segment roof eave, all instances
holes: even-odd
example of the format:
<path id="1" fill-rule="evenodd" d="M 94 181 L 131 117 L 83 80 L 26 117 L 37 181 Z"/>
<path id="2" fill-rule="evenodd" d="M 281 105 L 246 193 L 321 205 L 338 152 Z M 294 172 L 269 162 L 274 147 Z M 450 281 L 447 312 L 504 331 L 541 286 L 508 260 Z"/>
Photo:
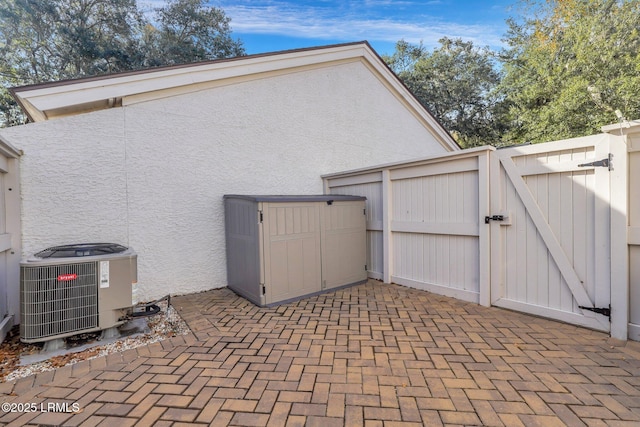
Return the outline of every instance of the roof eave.
<path id="1" fill-rule="evenodd" d="M 286 73 L 312 67 L 319 67 L 342 62 L 362 61 L 372 69 L 380 79 L 430 131 L 446 151 L 460 150 L 459 146 L 448 132 L 418 100 L 366 41 L 284 51 L 188 64 L 160 67 L 150 69 L 25 86 L 10 89 L 11 93 L 30 120 L 36 122 L 93 111 L 185 93 L 209 86 L 225 84 L 233 80 L 250 79 L 269 74 Z"/>
<path id="2" fill-rule="evenodd" d="M 41 121 L 65 115 L 70 115 L 113 106 L 115 100 L 172 88 L 186 87 L 207 82 L 220 81 L 230 78 L 279 70 L 361 56 L 360 50 L 367 45 L 364 41 L 316 48 L 308 48 L 195 63 L 161 67 L 143 70 L 17 87 L 11 89 L 11 93 L 22 108 L 32 121 Z"/>

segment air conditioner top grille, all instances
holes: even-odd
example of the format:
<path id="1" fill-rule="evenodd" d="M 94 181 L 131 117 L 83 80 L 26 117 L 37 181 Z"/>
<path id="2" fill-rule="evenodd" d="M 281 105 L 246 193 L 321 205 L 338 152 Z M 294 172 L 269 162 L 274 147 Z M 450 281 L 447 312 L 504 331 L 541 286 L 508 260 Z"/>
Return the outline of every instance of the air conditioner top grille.
<path id="1" fill-rule="evenodd" d="M 126 251 L 128 247 L 113 243 L 81 243 L 79 244 L 64 245 L 48 248 L 35 254 L 36 257 L 41 258 L 70 258 L 90 256 L 94 256 L 116 254 Z"/>

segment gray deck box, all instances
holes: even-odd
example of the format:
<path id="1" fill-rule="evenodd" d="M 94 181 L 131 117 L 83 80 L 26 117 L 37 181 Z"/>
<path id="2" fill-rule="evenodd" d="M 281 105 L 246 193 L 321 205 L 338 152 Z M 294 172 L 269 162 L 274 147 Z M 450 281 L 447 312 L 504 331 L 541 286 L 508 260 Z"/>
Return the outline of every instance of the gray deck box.
<path id="1" fill-rule="evenodd" d="M 270 306 L 344 286 L 367 281 L 366 260 L 366 222 L 364 197 L 337 195 L 290 196 L 224 195 L 228 287 L 259 306 Z"/>

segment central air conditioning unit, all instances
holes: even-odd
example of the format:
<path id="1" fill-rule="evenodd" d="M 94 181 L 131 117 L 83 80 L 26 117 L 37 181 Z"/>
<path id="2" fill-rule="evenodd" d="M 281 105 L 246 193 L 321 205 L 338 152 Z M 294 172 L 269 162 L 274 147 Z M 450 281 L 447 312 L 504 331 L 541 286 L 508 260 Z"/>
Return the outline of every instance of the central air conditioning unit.
<path id="1" fill-rule="evenodd" d="M 137 255 L 131 248 L 111 243 L 83 243 L 49 248 L 37 253 L 32 257 L 21 263 L 20 285 L 21 313 L 20 335 L 22 341 L 27 343 L 44 342 L 67 337 L 82 333 L 104 330 L 124 324 L 133 307 L 137 284 Z"/>

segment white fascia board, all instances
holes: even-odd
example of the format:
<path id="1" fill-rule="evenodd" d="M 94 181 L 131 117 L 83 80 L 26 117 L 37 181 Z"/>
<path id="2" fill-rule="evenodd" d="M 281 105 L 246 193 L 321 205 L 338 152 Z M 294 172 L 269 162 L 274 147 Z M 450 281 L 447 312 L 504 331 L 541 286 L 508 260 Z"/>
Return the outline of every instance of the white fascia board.
<path id="1" fill-rule="evenodd" d="M 365 43 L 350 45 L 252 57 L 188 66 L 179 66 L 156 71 L 148 70 L 137 73 L 87 80 L 81 80 L 64 84 L 14 90 L 15 94 L 37 122 L 46 118 L 48 111 L 67 109 L 74 106 L 89 105 L 116 98 L 121 98 L 173 88 L 186 87 L 197 84 L 270 72 L 362 57 L 368 49 Z"/>

